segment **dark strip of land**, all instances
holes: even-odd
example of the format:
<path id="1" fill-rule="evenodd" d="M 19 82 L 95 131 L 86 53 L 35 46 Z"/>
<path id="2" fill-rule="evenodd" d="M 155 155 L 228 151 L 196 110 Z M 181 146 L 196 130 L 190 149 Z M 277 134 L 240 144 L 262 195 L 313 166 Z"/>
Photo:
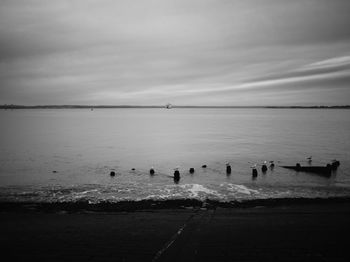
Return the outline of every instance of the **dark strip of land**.
<path id="1" fill-rule="evenodd" d="M 348 246 L 350 235 L 350 202 L 320 202 L 318 203 L 292 204 L 285 205 L 225 208 L 221 207 L 205 208 L 195 207 L 164 209 L 149 209 L 129 211 L 109 212 L 82 210 L 74 212 L 68 212 L 62 209 L 51 212 L 35 209 L 18 209 L 4 208 L 0 213 L 0 242 L 2 257 L 6 257 L 8 261 L 186 261 L 349 261 L 350 257 Z"/>
<path id="2" fill-rule="evenodd" d="M 0 109 L 60 109 L 93 109 L 116 108 L 166 108 L 162 105 L 151 105 L 147 106 L 143 105 L 22 105 L 6 104 L 4 105 L 0 105 Z M 328 106 L 322 106 L 324 105 L 316 106 L 203 106 L 192 106 L 188 105 L 183 106 L 177 105 L 172 105 L 171 108 L 209 108 L 236 109 L 254 108 L 281 109 L 350 109 L 350 105 Z"/>

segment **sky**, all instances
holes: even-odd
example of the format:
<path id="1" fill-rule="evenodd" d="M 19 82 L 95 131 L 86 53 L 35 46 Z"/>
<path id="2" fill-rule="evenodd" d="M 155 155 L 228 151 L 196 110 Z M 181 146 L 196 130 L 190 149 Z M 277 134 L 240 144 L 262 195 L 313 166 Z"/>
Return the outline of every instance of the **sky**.
<path id="1" fill-rule="evenodd" d="M 155 0 L 62 0 L 58 1 L 36 0 L 0 0 L 0 104 L 45 105 L 79 104 L 84 105 L 163 105 L 170 103 L 177 105 L 255 106 L 266 105 L 284 106 L 293 105 L 350 105 L 350 0 Z"/>

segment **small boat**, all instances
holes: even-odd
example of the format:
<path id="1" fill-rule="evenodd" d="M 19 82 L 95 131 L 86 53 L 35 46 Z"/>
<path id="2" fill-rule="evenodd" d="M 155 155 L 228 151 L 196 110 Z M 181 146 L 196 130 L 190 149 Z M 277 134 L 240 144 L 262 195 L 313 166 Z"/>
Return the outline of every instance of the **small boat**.
<path id="1" fill-rule="evenodd" d="M 332 168 L 330 164 L 328 164 L 325 166 L 302 166 L 299 164 L 294 165 L 296 166 L 281 166 L 284 168 L 291 169 L 302 172 L 315 173 L 317 174 L 330 176 L 332 172 Z"/>

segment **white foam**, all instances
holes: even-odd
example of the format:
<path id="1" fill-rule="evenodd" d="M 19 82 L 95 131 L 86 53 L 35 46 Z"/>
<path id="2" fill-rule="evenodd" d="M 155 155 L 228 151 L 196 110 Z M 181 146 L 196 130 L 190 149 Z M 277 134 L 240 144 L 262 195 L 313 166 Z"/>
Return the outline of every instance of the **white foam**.
<path id="1" fill-rule="evenodd" d="M 165 200 L 172 199 L 181 198 L 181 194 L 177 194 L 173 193 L 175 194 L 159 194 L 161 195 L 152 194 L 145 197 L 139 198 L 137 199 L 140 200 Z"/>
<path id="2" fill-rule="evenodd" d="M 257 194 L 260 192 L 257 190 L 251 189 L 243 185 L 232 184 L 230 183 L 226 183 L 224 184 L 219 185 L 222 186 L 226 186 L 229 191 L 233 191 L 234 193 L 238 193 L 242 194 L 251 195 L 253 192 L 253 194 Z"/>
<path id="3" fill-rule="evenodd" d="M 208 188 L 207 188 L 202 185 L 198 184 L 185 184 L 187 185 L 182 185 L 181 187 L 190 193 L 190 197 L 197 198 L 199 198 L 201 193 L 209 196 L 210 195 L 214 195 L 218 197 L 222 197 L 223 196 L 216 191 Z"/>
<path id="4" fill-rule="evenodd" d="M 79 195 L 83 195 L 88 194 L 94 192 L 98 192 L 98 189 L 94 189 L 92 190 L 88 190 L 80 192 L 76 192 L 72 194 Z"/>

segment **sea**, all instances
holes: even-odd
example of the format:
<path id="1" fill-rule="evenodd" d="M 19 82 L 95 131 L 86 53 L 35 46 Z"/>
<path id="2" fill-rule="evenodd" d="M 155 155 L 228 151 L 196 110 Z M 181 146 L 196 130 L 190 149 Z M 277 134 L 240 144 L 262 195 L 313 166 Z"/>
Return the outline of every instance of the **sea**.
<path id="1" fill-rule="evenodd" d="M 189 200 L 212 201 L 225 203 L 267 199 L 312 199 L 340 197 L 350 197 L 350 111 L 346 109 L 210 108 L 96 108 L 92 109 L 32 109 L 0 110 L 1 133 L 0 138 L 0 202 L 61 203 L 85 202 L 90 204 L 126 202 L 149 201 Z M 335 159 L 341 162 L 339 168 L 329 176 L 294 171 L 281 166 L 308 165 L 323 166 Z M 252 168 L 255 164 L 258 172 L 258 177 L 252 177 Z M 180 180 L 174 180 L 174 169 L 180 171 Z M 269 169 L 264 173 L 260 170 L 265 160 Z M 226 174 L 226 164 L 231 165 L 232 173 Z M 274 161 L 274 168 L 270 168 L 270 161 Z M 152 176 L 149 171 L 152 167 L 155 172 Z M 188 171 L 194 167 L 194 174 Z M 311 155 L 312 161 L 307 160 Z"/>

